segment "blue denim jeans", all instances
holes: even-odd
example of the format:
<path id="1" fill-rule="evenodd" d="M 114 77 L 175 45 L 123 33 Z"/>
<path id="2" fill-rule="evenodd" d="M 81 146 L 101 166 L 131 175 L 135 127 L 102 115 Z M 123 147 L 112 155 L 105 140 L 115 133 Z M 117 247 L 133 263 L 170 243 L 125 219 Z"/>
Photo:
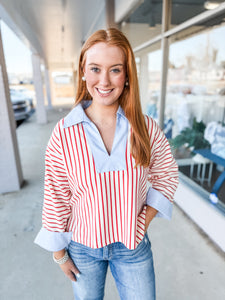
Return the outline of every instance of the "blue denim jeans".
<path id="1" fill-rule="evenodd" d="M 151 245 L 147 235 L 146 235 L 135 250 L 129 250 L 123 244 L 119 242 L 111 244 L 102 248 L 93 249 L 78 243 L 71 241 L 68 250 L 70 256 L 79 270 L 80 272 L 80 276 L 77 280 L 77 282 L 72 282 L 74 294 L 76 300 L 102 300 L 104 296 L 105 281 L 108 265 L 109 265 L 113 276 L 121 299 L 124 300 L 155 300 L 155 278 Z"/>

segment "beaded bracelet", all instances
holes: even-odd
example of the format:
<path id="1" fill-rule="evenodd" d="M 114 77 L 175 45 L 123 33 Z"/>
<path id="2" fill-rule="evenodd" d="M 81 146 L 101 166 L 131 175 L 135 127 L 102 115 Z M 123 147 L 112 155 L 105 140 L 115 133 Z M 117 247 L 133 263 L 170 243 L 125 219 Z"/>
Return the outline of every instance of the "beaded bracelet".
<path id="1" fill-rule="evenodd" d="M 69 258 L 68 252 L 66 250 L 65 253 L 63 257 L 59 259 L 56 259 L 54 256 L 54 252 L 53 254 L 53 258 L 54 262 L 55 262 L 60 265 L 66 263 Z"/>

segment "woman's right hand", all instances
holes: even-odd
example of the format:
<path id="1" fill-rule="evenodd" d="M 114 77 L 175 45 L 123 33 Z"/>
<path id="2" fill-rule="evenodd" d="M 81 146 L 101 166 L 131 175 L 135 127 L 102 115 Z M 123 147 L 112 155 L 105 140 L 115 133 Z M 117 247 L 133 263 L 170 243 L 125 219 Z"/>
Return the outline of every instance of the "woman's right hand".
<path id="1" fill-rule="evenodd" d="M 79 270 L 78 270 L 70 257 L 69 258 L 64 264 L 61 264 L 59 265 L 62 270 L 68 278 L 72 281 L 76 281 L 80 274 Z M 57 260 L 58 259 L 62 258 L 65 254 L 65 249 L 61 250 L 57 252 L 54 252 L 54 256 Z"/>
<path id="2" fill-rule="evenodd" d="M 65 263 L 60 265 L 60 266 L 62 270 L 68 278 L 72 281 L 77 281 L 77 279 L 80 275 L 80 272 L 79 271 L 74 264 L 71 258 L 69 258 Z"/>

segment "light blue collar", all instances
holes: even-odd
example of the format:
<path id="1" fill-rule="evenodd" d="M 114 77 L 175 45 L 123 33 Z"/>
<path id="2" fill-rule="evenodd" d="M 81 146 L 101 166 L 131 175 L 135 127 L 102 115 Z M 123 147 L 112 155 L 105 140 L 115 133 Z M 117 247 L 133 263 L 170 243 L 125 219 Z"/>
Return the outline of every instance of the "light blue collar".
<path id="1" fill-rule="evenodd" d="M 64 119 L 64 128 L 67 128 L 76 125 L 80 123 L 86 122 L 90 123 L 91 122 L 90 120 L 85 113 L 85 109 L 91 105 L 92 101 L 90 100 L 83 100 L 83 101 L 76 105 L 73 109 Z M 117 115 L 119 115 L 125 118 L 126 118 L 125 114 L 120 105 L 117 111 Z"/>

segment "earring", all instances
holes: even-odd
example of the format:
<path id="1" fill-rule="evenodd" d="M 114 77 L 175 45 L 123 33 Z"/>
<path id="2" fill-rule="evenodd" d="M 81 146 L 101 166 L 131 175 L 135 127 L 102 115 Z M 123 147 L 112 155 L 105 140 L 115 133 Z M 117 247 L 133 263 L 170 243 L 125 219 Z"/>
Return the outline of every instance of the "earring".
<path id="1" fill-rule="evenodd" d="M 126 80 L 125 86 L 129 86 L 129 82 L 127 81 Z"/>
<path id="2" fill-rule="evenodd" d="M 86 81 L 86 79 L 84 75 L 82 78 L 82 81 Z"/>

